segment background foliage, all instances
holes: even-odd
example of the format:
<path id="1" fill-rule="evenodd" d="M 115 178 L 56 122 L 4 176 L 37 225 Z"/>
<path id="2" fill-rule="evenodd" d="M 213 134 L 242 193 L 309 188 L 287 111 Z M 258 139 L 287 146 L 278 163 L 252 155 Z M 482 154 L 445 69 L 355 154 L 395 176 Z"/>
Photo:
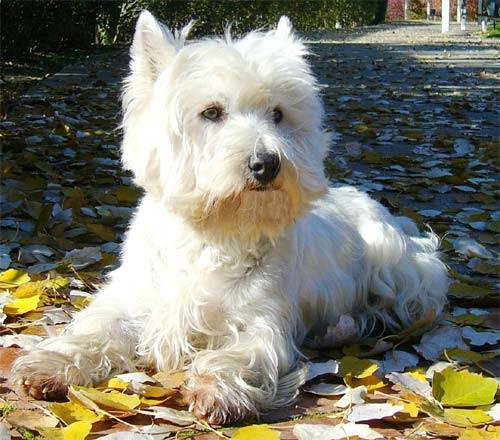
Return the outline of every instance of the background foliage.
<path id="1" fill-rule="evenodd" d="M 87 0 L 3 0 L 1 11 L 1 34 L 2 56 L 8 59 L 39 50 L 54 50 L 65 47 L 78 48 L 86 48 L 95 43 L 106 44 L 128 41 L 132 34 L 133 24 L 140 10 L 147 8 L 169 25 L 176 26 L 184 24 L 194 17 L 198 21 L 194 31 L 195 35 L 220 33 L 225 23 L 233 23 L 234 32 L 243 32 L 255 27 L 265 27 L 274 23 L 281 14 L 289 14 L 298 30 L 305 31 L 335 27 L 337 21 L 344 27 L 379 23 L 383 21 L 387 5 L 387 0 L 206 0 L 115 0 L 111 1 Z"/>

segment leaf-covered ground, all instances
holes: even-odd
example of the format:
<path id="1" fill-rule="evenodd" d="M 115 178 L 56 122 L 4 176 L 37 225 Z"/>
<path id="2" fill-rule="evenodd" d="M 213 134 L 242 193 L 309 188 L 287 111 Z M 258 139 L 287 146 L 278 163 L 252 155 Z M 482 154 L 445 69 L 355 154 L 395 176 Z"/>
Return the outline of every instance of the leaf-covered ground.
<path id="1" fill-rule="evenodd" d="M 12 438 L 91 439 L 118 432 L 117 439 L 175 438 L 292 439 L 384 438 L 413 439 L 423 438 L 500 439 L 500 408 L 495 403 L 499 370 L 498 253 L 500 218 L 498 207 L 498 108 L 495 93 L 500 76 L 499 51 L 494 42 L 471 35 L 440 36 L 439 26 L 414 23 L 310 35 L 314 68 L 324 86 L 327 122 L 335 140 L 327 167 L 333 184 L 353 184 L 371 193 L 392 210 L 415 219 L 421 226 L 430 225 L 442 238 L 442 247 L 453 277 L 448 314 L 436 325 L 429 324 L 432 316 L 404 332 L 337 350 L 305 353 L 310 357 L 309 380 L 295 405 L 271 412 L 253 425 L 227 428 L 211 427 L 186 413 L 178 394 L 184 375 L 147 372 L 117 377 L 93 389 L 71 387 L 67 403 L 51 404 L 17 396 L 8 380 L 11 363 L 22 350 L 48 334 L 58 333 L 71 319 L 71 314 L 87 305 L 108 271 L 117 264 L 119 246 L 139 193 L 119 166 L 119 87 L 128 61 L 124 50 L 93 56 L 47 79 L 26 94 L 0 125 L 3 149 L 1 192 L 0 296 L 2 331 L 0 338 L 1 411 L 0 438 Z M 135 431 L 135 437 L 125 437 L 123 431 Z"/>

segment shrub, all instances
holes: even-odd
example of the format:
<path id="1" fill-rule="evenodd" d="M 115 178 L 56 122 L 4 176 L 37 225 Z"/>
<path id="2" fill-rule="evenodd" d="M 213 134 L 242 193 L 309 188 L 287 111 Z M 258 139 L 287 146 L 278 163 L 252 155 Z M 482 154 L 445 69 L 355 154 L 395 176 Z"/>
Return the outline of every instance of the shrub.
<path id="1" fill-rule="evenodd" d="M 171 26 L 176 27 L 186 23 L 191 19 L 198 19 L 194 31 L 195 35 L 221 33 L 225 24 L 232 23 L 234 32 L 239 33 L 258 27 L 266 27 L 276 22 L 280 15 L 285 14 L 289 15 L 299 31 L 311 31 L 334 27 L 338 23 L 345 27 L 379 23 L 384 20 L 388 0 L 187 0 L 105 0 L 3 0 L 1 11 L 1 40 L 3 57 L 11 57 L 35 50 L 55 50 L 65 47 L 84 48 L 96 43 L 103 44 L 129 41 L 133 31 L 134 22 L 142 9 L 149 9 L 158 17 Z"/>

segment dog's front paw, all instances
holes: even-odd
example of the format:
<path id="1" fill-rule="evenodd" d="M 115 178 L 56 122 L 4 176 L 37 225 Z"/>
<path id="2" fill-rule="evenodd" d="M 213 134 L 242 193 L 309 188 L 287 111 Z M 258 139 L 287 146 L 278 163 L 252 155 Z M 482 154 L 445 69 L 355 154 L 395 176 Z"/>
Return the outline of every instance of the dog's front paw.
<path id="1" fill-rule="evenodd" d="M 218 382 L 214 376 L 207 375 L 194 375 L 189 379 L 185 397 L 189 405 L 189 410 L 200 419 L 206 419 L 209 423 L 214 424 L 221 425 L 225 423 L 243 419 L 253 415 L 254 411 L 250 410 L 250 405 L 246 404 L 247 396 L 238 395 L 238 391 L 233 389 L 222 381 Z"/>
<path id="2" fill-rule="evenodd" d="M 12 382 L 21 393 L 32 397 L 38 400 L 61 400 L 66 397 L 69 384 L 83 384 L 82 378 L 79 370 L 65 354 L 48 351 L 35 349 L 31 352 L 18 358 L 15 362 L 12 369 Z"/>
<path id="3" fill-rule="evenodd" d="M 27 376 L 22 376 L 18 378 L 17 383 L 18 388 L 22 393 L 30 396 L 38 400 L 48 400 L 55 401 L 64 400 L 67 394 L 68 386 L 61 376 L 53 376 L 43 373 L 32 372 Z"/>

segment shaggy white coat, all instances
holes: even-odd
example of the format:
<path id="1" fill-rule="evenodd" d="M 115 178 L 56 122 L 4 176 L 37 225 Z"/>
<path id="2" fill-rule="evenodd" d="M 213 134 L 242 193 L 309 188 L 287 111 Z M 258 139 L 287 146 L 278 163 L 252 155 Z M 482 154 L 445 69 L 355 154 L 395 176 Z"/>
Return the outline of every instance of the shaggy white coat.
<path id="1" fill-rule="evenodd" d="M 59 336 L 49 338 L 15 363 L 14 373 L 34 396 L 50 397 L 70 383 L 92 385 L 111 375 L 149 366 L 165 371 L 187 367 L 190 408 L 197 414 L 219 423 L 243 418 L 292 401 L 304 377 L 298 368 L 299 347 L 305 343 L 318 347 L 338 344 L 345 335 L 335 334 L 340 317 L 359 337 L 370 330 L 376 317 L 391 330 L 407 326 L 432 309 L 438 314 L 444 305 L 448 284 L 447 269 L 438 257 L 438 238 L 430 233 L 420 235 L 410 219 L 392 216 L 384 207 L 353 187 L 328 188 L 323 165 L 329 142 L 322 125 L 323 112 L 316 83 L 306 59 L 307 52 L 302 42 L 294 35 L 288 18 L 282 17 L 275 31 L 253 32 L 234 42 L 230 37 L 185 43 L 190 25 L 174 34 L 145 10 L 139 18 L 131 51 L 131 72 L 124 89 L 123 162 L 146 192 L 129 227 L 120 266 L 89 307 L 76 315 L 73 323 Z M 258 192 L 247 169 L 249 155 L 259 148 L 279 153 L 282 169 L 273 184 Z M 224 121 L 215 123 L 201 118 L 200 113 L 215 103 L 225 109 Z M 270 115 L 277 106 L 283 111 L 283 120 L 276 125 Z"/>

